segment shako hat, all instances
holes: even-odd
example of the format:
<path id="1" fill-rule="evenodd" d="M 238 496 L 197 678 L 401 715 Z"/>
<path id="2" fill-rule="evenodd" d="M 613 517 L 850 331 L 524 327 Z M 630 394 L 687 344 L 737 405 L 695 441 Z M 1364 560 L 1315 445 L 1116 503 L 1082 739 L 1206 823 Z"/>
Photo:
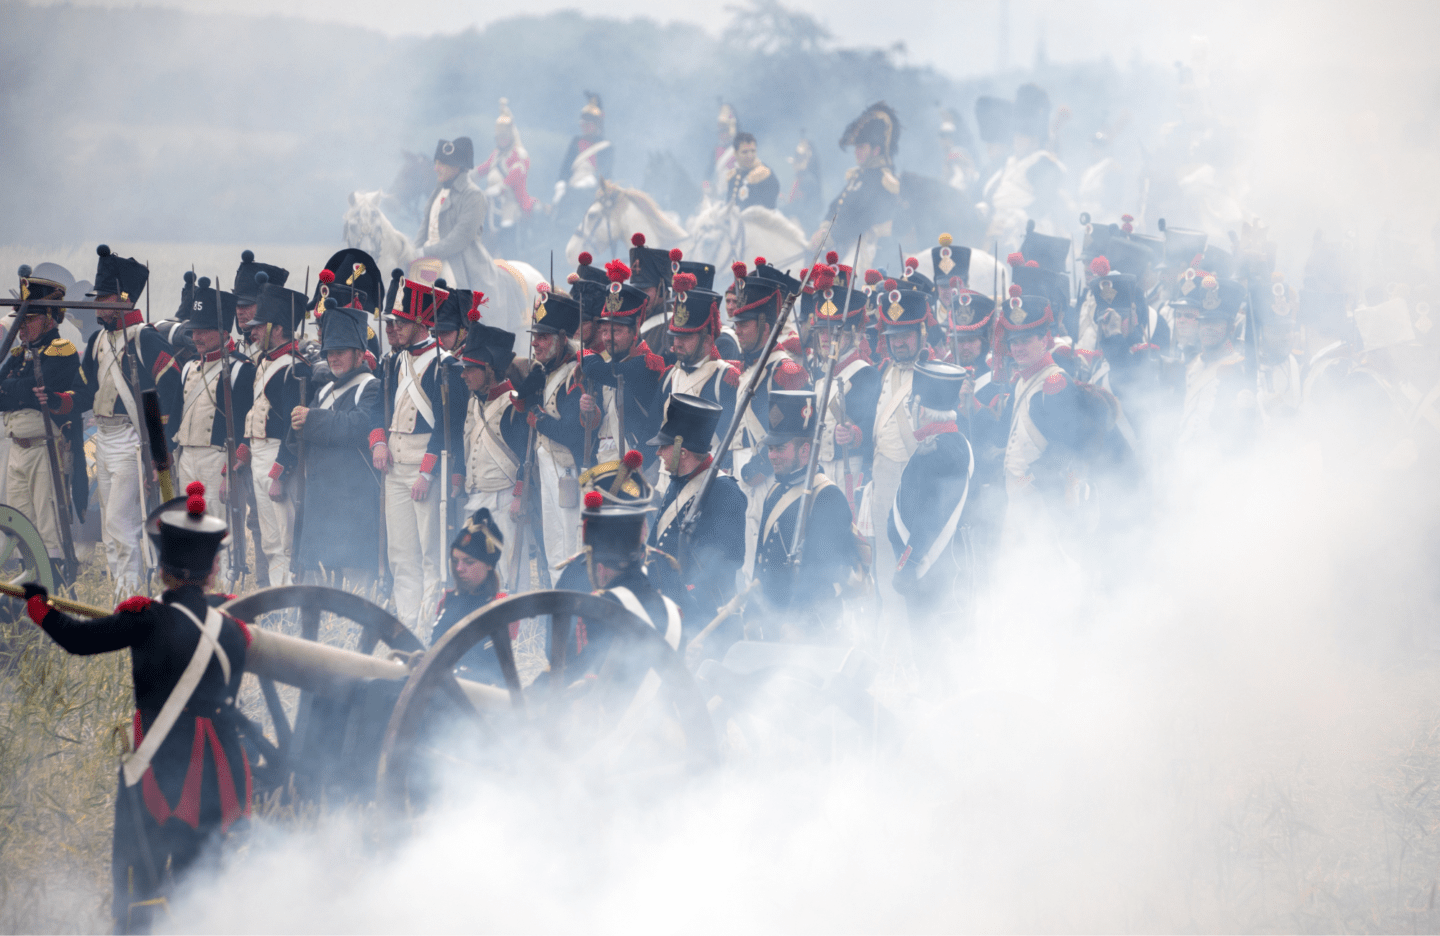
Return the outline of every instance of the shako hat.
<path id="1" fill-rule="evenodd" d="M 818 415 L 815 403 L 816 393 L 810 390 L 792 391 L 772 390 L 768 395 L 767 433 L 762 442 L 763 446 L 782 445 L 793 439 L 813 437 L 816 419 Z"/>
<path id="2" fill-rule="evenodd" d="M 713 336 L 719 332 L 719 311 L 722 298 L 719 294 L 696 285 L 696 275 L 686 272 L 674 274 L 672 285 L 674 300 L 668 326 L 670 334 L 685 334 L 708 333 Z"/>
<path id="3" fill-rule="evenodd" d="M 948 233 L 942 233 L 938 239 L 938 245 L 930 249 L 935 280 L 937 284 L 945 281 L 949 278 L 957 276 L 969 286 L 969 270 L 972 248 L 954 245 L 952 236 Z"/>
<path id="4" fill-rule="evenodd" d="M 351 349 L 362 351 L 367 350 L 368 316 L 364 310 L 345 306 L 330 306 L 325 310 L 318 323 L 321 339 L 321 353 Z"/>
<path id="5" fill-rule="evenodd" d="M 217 330 L 228 334 L 233 328 L 236 312 L 236 298 L 233 293 L 223 291 L 213 288 L 209 277 L 200 277 L 190 293 L 190 307 L 188 321 L 192 329 L 206 329 Z"/>
<path id="6" fill-rule="evenodd" d="M 131 258 L 123 258 L 113 253 L 107 245 L 102 244 L 95 249 L 99 258 L 93 289 L 87 296 L 115 296 L 134 305 L 146 286 L 149 272 L 145 265 Z"/>
<path id="7" fill-rule="evenodd" d="M 236 295 L 238 305 L 244 306 L 257 304 L 259 289 L 256 276 L 259 272 L 266 272 L 268 282 L 276 286 L 284 286 L 288 278 L 288 271 L 280 267 L 255 261 L 253 252 L 247 249 L 242 251 L 240 264 L 237 269 L 232 291 Z"/>
<path id="8" fill-rule="evenodd" d="M 1010 294 L 997 320 L 1005 337 L 1029 333 L 1045 333 L 1054 322 L 1053 310 L 1048 297 L 1042 293 L 1025 294 L 1019 285 L 1011 285 Z"/>
<path id="9" fill-rule="evenodd" d="M 489 365 L 497 377 L 503 377 L 514 357 L 513 350 L 516 336 L 511 332 L 476 321 L 470 323 L 463 348 L 460 355 L 462 364 L 469 366 Z"/>
<path id="10" fill-rule="evenodd" d="M 428 328 L 434 325 L 436 309 L 450 295 L 444 278 L 436 279 L 433 286 L 406 277 L 403 282 L 403 290 L 400 302 L 389 313 L 396 318 L 418 323 Z"/>
<path id="11" fill-rule="evenodd" d="M 641 289 L 627 282 L 633 274 L 633 270 L 621 260 L 612 260 L 605 265 L 606 276 L 609 281 L 600 314 L 601 319 L 617 323 L 638 327 L 638 317 L 648 298 L 647 294 Z"/>
<path id="12" fill-rule="evenodd" d="M 148 515 L 145 525 L 146 532 L 156 548 L 161 568 L 180 579 L 202 579 L 208 576 L 213 568 L 216 554 L 228 537 L 228 526 L 222 518 L 207 514 L 204 484 L 195 480 L 186 489 L 186 496 L 175 498 L 158 506 Z"/>
<path id="13" fill-rule="evenodd" d="M 1158 221 L 1157 225 L 1164 238 L 1163 268 L 1169 270 L 1183 270 L 1192 265 L 1193 258 L 1203 254 L 1208 238 L 1207 234 L 1201 231 L 1168 226 L 1163 218 Z"/>
<path id="14" fill-rule="evenodd" d="M 957 408 L 961 386 L 969 373 L 965 368 L 942 362 L 924 361 L 916 363 L 913 376 L 912 393 L 924 408 L 937 411 L 948 411 Z"/>
<path id="15" fill-rule="evenodd" d="M 480 307 L 488 303 L 488 299 L 483 292 L 476 290 L 455 289 L 451 291 L 437 309 L 434 327 L 436 332 L 465 331 L 471 321 L 479 321 L 482 316 Z"/>
<path id="16" fill-rule="evenodd" d="M 925 293 L 902 287 L 894 279 L 885 279 L 875 294 L 877 305 L 877 321 L 882 331 L 902 327 L 919 327 L 924 325 L 931 311 L 931 297 Z"/>
<path id="17" fill-rule="evenodd" d="M 66 296 L 66 285 L 58 281 L 36 276 L 29 265 L 22 265 L 18 268 L 19 284 L 19 299 L 59 301 Z M 26 310 L 26 317 L 49 314 L 56 323 L 64 320 L 66 309 L 58 307 L 33 307 Z"/>
<path id="18" fill-rule="evenodd" d="M 550 290 L 540 296 L 532 312 L 531 332 L 545 334 L 563 334 L 567 336 L 573 336 L 580 326 L 580 303 L 569 294 L 556 290 Z"/>
<path id="19" fill-rule="evenodd" d="M 631 236 L 631 247 L 629 252 L 630 280 L 633 286 L 643 290 L 662 283 L 668 283 L 672 274 L 670 251 L 646 246 L 646 238 L 643 233 L 637 232 Z"/>
<path id="20" fill-rule="evenodd" d="M 657 447 L 673 444 L 679 438 L 683 449 L 699 454 L 707 454 L 710 450 L 715 432 L 723 413 L 723 406 L 691 394 L 673 393 L 665 401 L 662 422 L 657 434 L 646 444 Z"/>
<path id="21" fill-rule="evenodd" d="M 266 272 L 262 270 L 255 275 L 259 290 L 256 317 L 251 324 L 266 324 L 286 327 L 293 334 L 306 317 L 308 308 L 308 299 L 303 294 L 269 282 Z"/>
<path id="22" fill-rule="evenodd" d="M 604 503 L 641 507 L 649 506 L 654 494 L 654 489 L 642 473 L 644 454 L 632 448 L 622 458 L 601 463 L 585 471 L 579 478 L 579 485 L 587 495 L 598 494 Z"/>
<path id="23" fill-rule="evenodd" d="M 1027 224 L 1027 232 L 1019 251 L 1027 261 L 1036 261 L 1042 270 L 1063 273 L 1067 271 L 1067 263 L 1072 244 L 1069 238 L 1042 234 L 1035 230 L 1035 222 L 1031 219 Z"/>

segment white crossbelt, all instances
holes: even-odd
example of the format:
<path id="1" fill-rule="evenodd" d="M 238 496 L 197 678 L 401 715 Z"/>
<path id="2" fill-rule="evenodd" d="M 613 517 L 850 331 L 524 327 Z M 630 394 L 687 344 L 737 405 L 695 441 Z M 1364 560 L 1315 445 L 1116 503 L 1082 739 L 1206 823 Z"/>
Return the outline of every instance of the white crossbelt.
<path id="1" fill-rule="evenodd" d="M 123 773 L 126 787 L 132 786 L 139 782 L 151 764 L 152 760 L 195 691 L 208 666 L 212 655 L 217 656 L 223 672 L 226 685 L 230 682 L 231 668 L 228 656 L 218 642 L 222 621 L 220 613 L 214 608 L 208 609 L 203 625 L 189 609 L 178 603 L 165 606 L 181 612 L 195 624 L 201 635 L 194 653 L 182 674 L 141 743 L 123 762 Z"/>
<path id="2" fill-rule="evenodd" d="M 357 389 L 356 398 L 358 400 L 359 395 L 369 383 L 377 379 L 370 373 L 362 369 L 338 385 L 333 381 L 329 383 L 321 390 L 318 408 L 322 410 L 331 410 L 342 394 L 353 388 Z"/>
<path id="3" fill-rule="evenodd" d="M 113 334 L 120 334 L 123 340 L 124 331 L 116 333 L 105 332 L 100 335 L 98 354 L 102 368 L 102 380 L 108 378 L 125 408 L 127 417 L 138 433 L 137 409 L 134 397 L 120 365 L 119 354 L 113 345 Z"/>
<path id="4" fill-rule="evenodd" d="M 437 356 L 439 349 L 438 344 L 418 356 L 411 355 L 407 352 L 402 352 L 398 392 L 408 396 L 425 422 L 432 427 L 436 425 L 430 400 L 421 387 L 415 376 L 417 372 L 423 375 L 432 360 Z"/>
<path id="5" fill-rule="evenodd" d="M 966 438 L 967 450 L 970 456 L 966 488 L 941 532 L 917 566 L 916 579 L 923 577 L 952 540 L 968 497 L 969 479 L 973 477 L 974 464 L 973 449 Z M 897 531 L 908 547 L 911 533 L 904 523 L 898 505 L 898 491 L 892 509 L 892 515 L 895 521 Z"/>

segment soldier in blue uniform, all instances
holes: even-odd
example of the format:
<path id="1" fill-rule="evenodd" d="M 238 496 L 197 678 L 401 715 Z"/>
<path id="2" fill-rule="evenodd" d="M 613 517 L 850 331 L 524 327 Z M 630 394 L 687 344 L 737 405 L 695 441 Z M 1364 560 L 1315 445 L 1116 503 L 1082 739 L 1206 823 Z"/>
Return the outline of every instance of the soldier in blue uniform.
<path id="1" fill-rule="evenodd" d="M 157 391 L 168 444 L 173 446 L 173 437 L 180 424 L 182 397 L 180 374 L 173 358 L 173 348 L 155 329 L 145 324 L 142 312 L 132 307 L 129 311 L 100 310 L 97 315 L 102 327 L 90 337 L 82 361 L 83 380 L 75 384 L 71 403 L 76 414 L 93 409 L 97 430 L 95 435 L 97 479 L 102 515 L 102 535 L 110 574 L 122 589 L 137 590 L 141 577 L 141 541 L 144 512 L 142 485 L 136 454 L 142 444 L 141 393 L 152 389 Z M 148 282 L 148 268 L 132 258 L 122 258 L 101 244 L 93 294 L 96 301 L 134 305 Z"/>
<path id="2" fill-rule="evenodd" d="M 619 260 L 605 264 L 610 284 L 600 315 L 599 327 L 605 350 L 598 354 L 584 354 L 581 363 L 585 379 L 591 388 L 604 387 L 601 405 L 606 421 L 601 425 L 597 459 L 615 458 L 618 452 L 638 448 L 645 456 L 647 465 L 654 463 L 654 448 L 647 443 L 658 426 L 659 411 L 655 406 L 656 396 L 666 364 L 638 335 L 643 314 L 659 287 L 652 269 L 641 282 L 650 282 L 652 293 L 627 281 L 634 271 Z M 619 439 L 621 406 L 625 439 Z M 620 395 L 619 380 L 624 377 L 623 400 Z M 668 253 L 653 251 L 664 256 L 668 275 Z"/>
<path id="3" fill-rule="evenodd" d="M 713 458 L 712 440 L 723 413 L 722 406 L 689 394 L 674 394 L 665 403 L 663 424 L 651 443 L 658 447 L 660 462 L 671 477 L 648 541 L 661 554 L 652 557 L 648 567 L 651 578 L 663 593 L 675 601 L 684 613 L 687 643 L 733 597 L 737 574 L 745 559 L 745 514 L 748 500 L 733 477 L 718 473 L 705 493 L 693 531 L 687 537 L 683 521 L 698 496 Z M 731 632 L 718 635 L 706 645 L 710 651 L 722 656 L 725 648 L 743 635 L 733 626 Z"/>
<path id="4" fill-rule="evenodd" d="M 881 386 L 880 370 L 873 365 L 863 334 L 867 297 L 853 284 L 853 272 L 848 265 L 839 264 L 837 251 L 827 254 L 827 265 L 820 265 L 800 301 L 803 319 L 808 323 L 811 340 L 816 351 L 811 374 L 816 390 L 823 389 L 828 368 L 833 340 L 837 346 L 826 424 L 821 436 L 820 468 L 836 483 L 844 485 L 846 496 L 853 506 L 856 489 L 863 485 L 873 454 L 873 430 Z"/>
<path id="5" fill-rule="evenodd" d="M 80 375 L 80 355 L 74 344 L 61 336 L 58 326 L 65 318 L 65 308 L 30 307 L 22 320 L 13 326 L 21 330 L 8 358 L 0 366 L 0 410 L 11 445 L 6 472 L 6 490 L 9 503 L 34 523 L 45 545 L 57 578 L 63 578 L 64 567 L 58 495 L 74 497 L 76 519 L 84 513 L 88 488 L 79 419 L 73 409 L 72 388 Z M 63 300 L 66 290 L 61 282 L 33 276 L 30 266 L 20 267 L 20 299 Z M 41 405 L 50 413 L 62 475 L 71 475 L 67 491 L 55 491 Z"/>
<path id="6" fill-rule="evenodd" d="M 719 334 L 721 297 L 699 282 L 696 274 L 683 270 L 673 276 L 674 306 L 667 326 L 670 343 L 675 359 L 661 379 L 653 409 L 661 413 L 672 394 L 697 396 L 723 408 L 718 427 L 727 426 L 733 415 L 741 373 L 738 367 L 721 357 L 715 346 L 715 337 Z"/>
<path id="7" fill-rule="evenodd" d="M 769 396 L 768 433 L 764 440 L 776 482 L 763 503 L 754 577 L 759 581 L 765 639 L 823 643 L 839 638 L 842 589 L 848 584 L 857 560 L 851 510 L 842 490 L 818 471 L 815 476 L 812 506 L 798 563 L 794 562 L 800 515 L 806 491 L 806 477 L 817 412 L 815 391 L 772 391 Z"/>
<path id="8" fill-rule="evenodd" d="M 957 420 L 962 388 L 969 378 L 965 368 L 938 362 L 917 363 L 911 391 L 917 447 L 902 473 L 895 500 L 887 519 L 887 533 L 898 559 L 894 570 L 880 570 L 892 574 L 895 591 L 904 596 L 919 660 L 933 658 L 933 652 L 919 652 L 923 646 L 931 651 L 940 648 L 938 638 L 947 628 L 954 635 L 956 617 L 962 627 L 968 627 L 967 615 L 955 613 L 969 606 L 971 565 L 962 527 L 974 462 L 972 447 Z"/>
<path id="9" fill-rule="evenodd" d="M 299 542 L 300 566 L 307 574 L 324 572 L 334 577 L 334 586 L 363 591 L 384 568 L 380 547 L 380 523 L 383 512 L 381 476 L 372 463 L 371 439 L 384 425 L 382 384 L 365 365 L 367 317 L 362 309 L 332 306 L 324 312 L 321 351 L 326 359 L 330 380 L 314 388 L 309 403 L 291 410 L 288 446 L 295 450 L 303 440 L 306 453 L 303 502 L 307 513 Z"/>
<path id="10" fill-rule="evenodd" d="M 882 101 L 870 106 L 845 129 L 840 141 L 840 148 L 854 147 L 855 165 L 846 171 L 846 184 L 827 209 L 824 221 L 812 239 L 812 248 L 826 242 L 842 252 L 851 250 L 860 234 L 865 234 L 864 245 L 869 256 L 874 257 L 881 240 L 890 236 L 898 206 L 899 180 L 893 171 L 893 156 L 898 149 L 901 127 L 898 117 L 892 109 Z M 862 256 L 862 264 L 868 265 L 868 261 Z M 833 227 L 828 219 L 834 215 Z"/>
<path id="11" fill-rule="evenodd" d="M 90 620 L 77 619 L 53 608 L 43 587 L 27 583 L 27 613 L 55 642 L 72 654 L 90 655 L 130 649 L 135 698 L 131 752 L 123 759 L 117 795 L 112 855 L 113 911 L 117 932 L 142 932 L 165 913 L 157 911 L 212 841 L 250 817 L 252 793 L 250 766 L 240 740 L 242 719 L 235 706 L 251 636 L 245 624 L 213 608 L 205 595 L 218 568 L 217 555 L 227 535 L 226 522 L 207 513 L 203 485 L 195 482 L 187 496 L 167 502 L 152 513 L 144 528 L 157 548 L 164 591 L 158 602 L 142 596 L 125 599 L 111 616 Z"/>
<path id="12" fill-rule="evenodd" d="M 446 590 L 440 599 L 438 619 L 435 624 L 431 640 L 432 647 L 456 624 L 475 611 L 499 597 L 504 597 L 497 572 L 504 546 L 503 534 L 487 507 L 475 511 L 460 528 L 450 547 L 449 560 L 455 587 Z M 474 647 L 462 657 L 459 666 L 464 678 L 503 686 L 504 678 L 491 641 L 487 639 Z M 518 622 L 511 625 L 513 640 L 518 629 Z"/>
<path id="13" fill-rule="evenodd" d="M 758 144 L 753 134 L 742 132 L 736 135 L 734 140 L 736 165 L 726 172 L 726 202 L 742 209 L 756 205 L 774 210 L 778 199 L 779 187 L 778 177 L 758 158 Z"/>

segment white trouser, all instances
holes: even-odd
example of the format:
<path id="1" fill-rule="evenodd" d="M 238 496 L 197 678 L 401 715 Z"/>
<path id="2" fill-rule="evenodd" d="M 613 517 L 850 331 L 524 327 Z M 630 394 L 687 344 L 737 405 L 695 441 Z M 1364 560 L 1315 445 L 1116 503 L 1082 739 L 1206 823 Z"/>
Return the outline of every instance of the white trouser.
<path id="1" fill-rule="evenodd" d="M 225 499 L 222 495 L 226 452 L 223 447 L 209 446 L 182 446 L 177 450 L 176 465 L 176 495 L 181 497 L 192 482 L 199 481 L 205 488 L 206 513 L 228 522 Z M 219 552 L 219 581 L 228 582 L 230 562 L 229 547 Z"/>
<path id="2" fill-rule="evenodd" d="M 536 444 L 537 474 L 540 484 L 545 551 L 553 582 L 559 578 L 558 564 L 576 554 L 580 548 L 580 506 L 560 507 L 560 490 L 562 474 L 573 481 L 578 481 L 578 474 L 573 466 L 560 467 L 546 445 Z"/>
<path id="3" fill-rule="evenodd" d="M 759 484 L 752 486 L 743 480 L 742 470 L 754 457 L 769 457 L 764 454 L 757 456 L 755 449 L 745 449 L 732 451 L 733 474 L 747 497 L 745 536 L 745 557 L 743 571 L 747 580 L 753 578 L 755 561 L 759 543 L 760 525 L 766 498 L 775 485 L 773 477 L 765 477 Z"/>
<path id="4" fill-rule="evenodd" d="M 856 506 L 855 502 L 858 497 L 860 488 L 864 482 L 861 456 L 851 454 L 847 460 L 837 459 L 830 461 L 821 461 L 817 464 L 821 472 L 847 494 L 847 499 L 851 501 L 852 511 Z M 849 465 L 850 481 L 848 486 L 846 480 L 846 463 L 848 459 Z"/>
<path id="5" fill-rule="evenodd" d="M 145 509 L 140 481 L 141 440 L 133 425 L 124 416 L 119 419 L 99 417 L 95 434 L 98 492 L 101 508 L 102 535 L 109 572 L 119 592 L 138 592 L 141 581 L 141 540 Z"/>
<path id="6" fill-rule="evenodd" d="M 286 496 L 278 502 L 270 498 L 269 491 L 272 480 L 269 474 L 277 459 L 281 444 L 280 440 L 266 439 L 247 439 L 251 453 L 250 466 L 261 536 L 260 546 L 269 571 L 269 580 L 272 587 L 293 584 L 290 561 L 295 515 L 291 478 L 282 474 L 282 489 Z"/>
<path id="7" fill-rule="evenodd" d="M 0 437 L 0 463 L 8 463 L 9 454 L 13 446 L 9 436 Z M 8 472 L 0 472 L 0 503 L 10 504 L 10 501 L 7 493 L 8 483 Z"/>
<path id="8" fill-rule="evenodd" d="M 480 491 L 470 492 L 464 504 L 463 515 L 458 519 L 461 527 L 478 509 L 487 508 L 501 533 L 503 546 L 500 561 L 495 570 L 502 583 L 502 589 L 508 587 L 512 573 L 516 540 L 516 524 L 510 515 L 510 505 L 515 499 L 512 486 L 499 491 L 489 492 Z M 521 573 L 521 581 L 528 581 L 528 561 Z"/>
<path id="9" fill-rule="evenodd" d="M 10 497 L 9 504 L 34 523 L 51 558 L 63 558 L 57 503 L 55 499 L 48 450 L 44 441 L 31 441 L 28 449 L 12 442 L 6 475 L 6 488 Z M 56 437 L 63 468 L 68 449 L 62 438 Z"/>
<path id="10" fill-rule="evenodd" d="M 439 543 L 441 518 L 439 508 L 439 479 L 432 480 L 424 501 L 414 501 L 410 491 L 420 475 L 419 463 L 397 463 L 393 464 L 385 478 L 385 510 L 388 556 L 393 579 L 393 595 L 397 617 L 428 643 L 428 631 L 422 634 L 419 628 L 422 621 L 427 628 L 433 627 L 439 598 L 440 566 L 443 556 Z"/>
<path id="11" fill-rule="evenodd" d="M 892 460 L 877 452 L 873 458 L 872 473 L 873 485 L 870 498 L 871 518 L 875 537 L 874 558 L 874 575 L 883 613 L 901 615 L 905 608 L 903 600 L 892 586 L 898 560 L 888 534 L 888 518 L 896 497 L 905 463 Z"/>

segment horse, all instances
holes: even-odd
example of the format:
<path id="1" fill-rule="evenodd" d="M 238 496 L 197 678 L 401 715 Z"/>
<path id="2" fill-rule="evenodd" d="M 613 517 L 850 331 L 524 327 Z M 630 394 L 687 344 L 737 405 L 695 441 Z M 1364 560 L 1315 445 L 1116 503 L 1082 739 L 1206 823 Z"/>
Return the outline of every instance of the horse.
<path id="1" fill-rule="evenodd" d="M 749 264 L 757 256 L 765 257 L 773 265 L 783 268 L 808 262 L 811 253 L 807 236 L 798 223 L 775 210 L 756 205 L 741 209 L 732 203 L 708 201 L 687 225 L 692 234 L 683 247 L 687 259 L 714 264 L 717 269 L 727 269 L 736 259 Z"/>
<path id="2" fill-rule="evenodd" d="M 482 243 L 477 245 L 491 272 L 485 282 L 465 284 L 467 288 L 483 292 L 488 300 L 481 313 L 487 324 L 517 333 L 516 353 L 522 356 L 528 352 L 528 328 L 535 301 L 539 294 L 537 288 L 545 279 L 534 267 L 524 262 L 492 258 Z M 350 206 L 344 217 L 343 238 L 347 246 L 360 248 L 376 258 L 382 272 L 397 268 L 404 270 L 420 255 L 409 239 L 391 224 L 379 207 L 383 192 L 352 192 L 349 198 Z"/>
<path id="3" fill-rule="evenodd" d="M 580 252 L 587 251 L 597 258 L 627 256 L 633 233 L 642 233 L 651 246 L 677 245 L 686 239 L 687 233 L 659 207 L 651 196 L 640 190 L 625 188 L 615 183 L 601 180 L 597 187 L 595 198 L 566 246 L 565 257 L 570 264 L 577 264 Z"/>

